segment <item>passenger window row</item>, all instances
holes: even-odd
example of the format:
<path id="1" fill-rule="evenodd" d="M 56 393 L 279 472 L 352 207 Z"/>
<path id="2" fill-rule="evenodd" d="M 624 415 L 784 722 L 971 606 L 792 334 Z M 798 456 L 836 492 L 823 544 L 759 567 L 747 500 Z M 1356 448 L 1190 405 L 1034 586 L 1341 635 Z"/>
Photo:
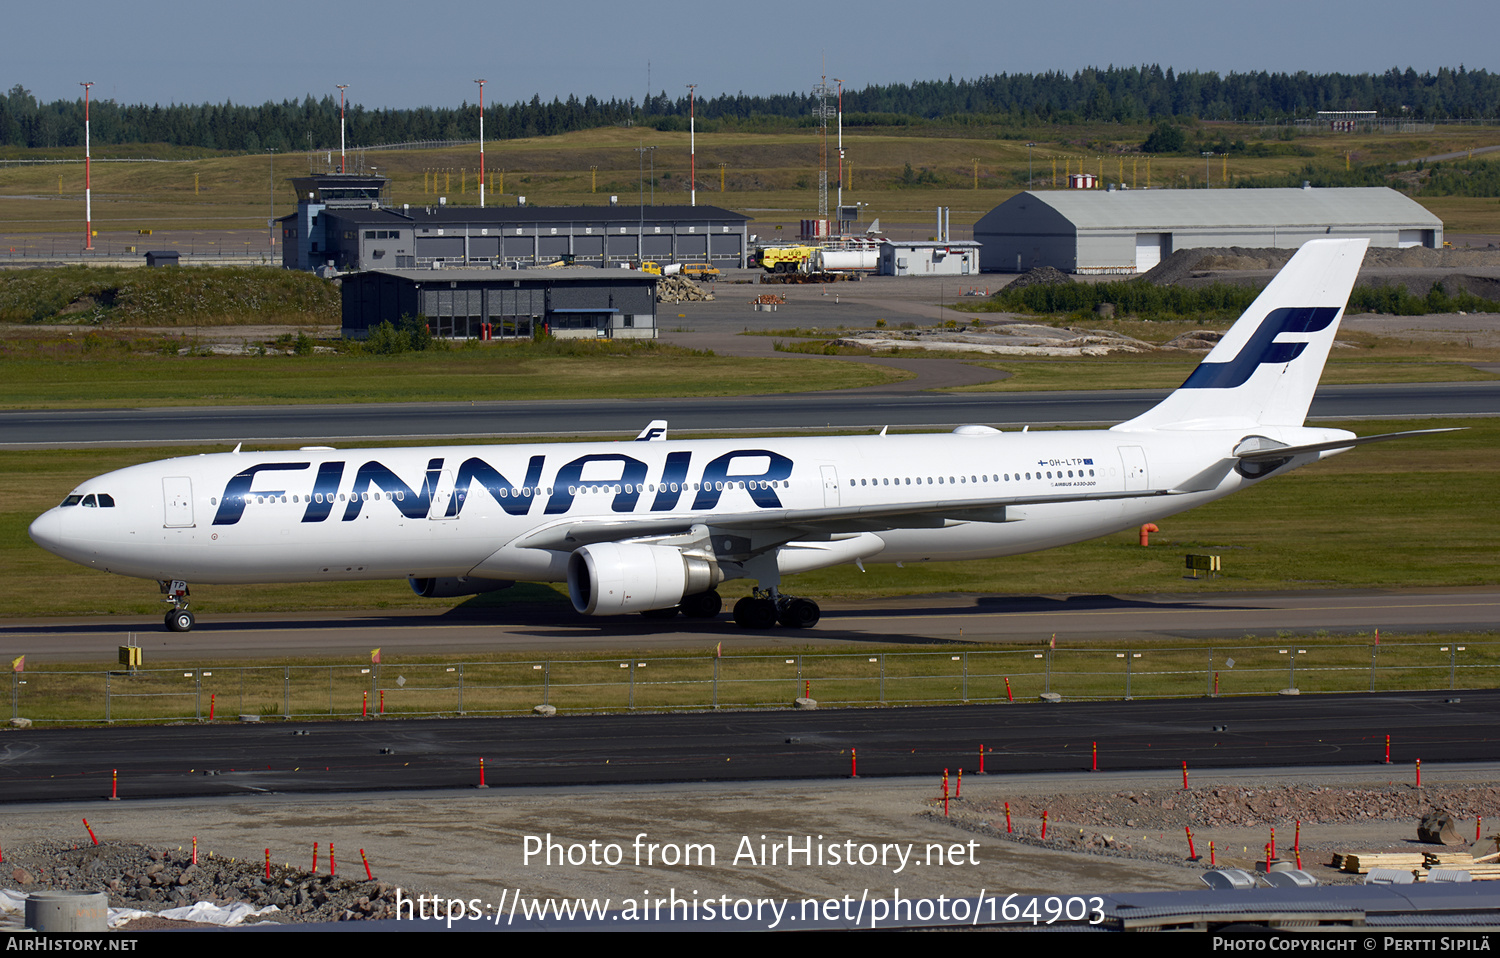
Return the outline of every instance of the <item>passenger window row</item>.
<path id="1" fill-rule="evenodd" d="M 1095 471 L 1091 469 L 1066 470 L 1042 471 L 1011 474 L 1010 473 L 987 475 L 953 476 L 943 477 L 918 477 L 867 479 L 849 479 L 850 487 L 865 486 L 889 486 L 933 484 L 946 485 L 977 483 L 1022 481 L 1024 475 L 1025 480 L 1048 478 L 1077 478 L 1094 477 Z"/>

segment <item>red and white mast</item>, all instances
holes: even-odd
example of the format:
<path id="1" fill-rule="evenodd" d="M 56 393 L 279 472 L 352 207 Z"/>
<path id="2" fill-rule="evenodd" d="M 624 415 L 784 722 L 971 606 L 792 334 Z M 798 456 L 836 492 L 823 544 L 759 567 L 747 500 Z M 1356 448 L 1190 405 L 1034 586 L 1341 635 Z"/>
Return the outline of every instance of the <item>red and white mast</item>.
<path id="1" fill-rule="evenodd" d="M 690 94 L 690 205 L 696 207 L 695 146 L 695 90 L 696 84 L 687 84 Z"/>
<path id="2" fill-rule="evenodd" d="M 842 80 L 835 78 L 838 87 L 837 110 L 838 114 L 837 127 L 838 133 L 837 146 L 838 154 L 837 207 L 841 215 L 842 209 L 842 187 L 844 150 L 842 146 Z"/>
<path id="3" fill-rule="evenodd" d="M 485 169 L 483 89 L 486 79 L 476 79 L 473 81 L 479 85 L 479 137 L 480 155 L 479 188 L 480 207 L 485 208 Z"/>

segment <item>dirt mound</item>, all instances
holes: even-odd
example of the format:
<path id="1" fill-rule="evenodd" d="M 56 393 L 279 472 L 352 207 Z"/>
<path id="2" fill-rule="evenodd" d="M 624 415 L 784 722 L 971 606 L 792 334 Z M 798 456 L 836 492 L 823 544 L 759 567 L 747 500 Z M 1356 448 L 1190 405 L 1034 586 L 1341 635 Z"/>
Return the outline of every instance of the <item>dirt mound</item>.
<path id="1" fill-rule="evenodd" d="M 1031 269 L 1019 276 L 1005 287 L 1004 291 L 1016 290 L 1036 285 L 1062 285 L 1074 282 L 1066 274 L 1052 267 L 1045 266 Z"/>
<path id="2" fill-rule="evenodd" d="M 1461 291 L 1466 291 L 1475 296 L 1493 301 L 1500 301 L 1500 279 L 1490 276 L 1478 276 L 1461 273 L 1451 273 L 1441 279 L 1444 289 L 1450 296 L 1455 295 Z M 1415 293 L 1424 292 L 1419 290 L 1409 290 Z"/>
<path id="3" fill-rule="evenodd" d="M 1226 248 L 1189 248 L 1175 251 L 1140 278 L 1158 285 L 1170 285 L 1191 277 L 1193 273 L 1206 270 L 1272 270 L 1282 268 L 1296 250 L 1230 247 Z"/>
<path id="4" fill-rule="evenodd" d="M 1189 248 L 1176 251 L 1140 278 L 1158 285 L 1171 285 L 1193 278 L 1195 274 L 1212 271 L 1269 271 L 1281 269 L 1296 251 L 1291 249 L 1230 247 L 1226 248 Z M 1500 248 L 1468 248 L 1432 249 L 1421 247 L 1411 247 L 1403 249 L 1373 248 L 1366 251 L 1362 269 L 1458 270 L 1500 267 Z M 1476 289 L 1470 289 L 1477 295 L 1493 297 Z"/>

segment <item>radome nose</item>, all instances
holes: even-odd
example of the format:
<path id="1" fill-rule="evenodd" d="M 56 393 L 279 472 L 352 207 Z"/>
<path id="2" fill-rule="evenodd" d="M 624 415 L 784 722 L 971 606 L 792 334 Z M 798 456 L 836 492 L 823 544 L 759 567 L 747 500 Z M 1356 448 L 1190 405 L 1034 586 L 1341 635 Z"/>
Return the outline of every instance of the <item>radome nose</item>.
<path id="1" fill-rule="evenodd" d="M 29 528 L 29 535 L 38 545 L 50 552 L 58 553 L 62 546 L 63 538 L 62 534 L 63 518 L 59 509 L 55 508 L 43 514 L 33 521 Z"/>

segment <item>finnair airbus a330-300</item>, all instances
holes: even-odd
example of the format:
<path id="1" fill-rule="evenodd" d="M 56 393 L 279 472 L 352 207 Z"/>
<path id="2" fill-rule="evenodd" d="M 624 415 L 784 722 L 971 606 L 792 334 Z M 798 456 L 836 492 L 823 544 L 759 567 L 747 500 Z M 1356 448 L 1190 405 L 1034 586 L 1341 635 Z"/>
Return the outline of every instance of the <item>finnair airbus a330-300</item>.
<path id="1" fill-rule="evenodd" d="M 942 434 L 668 441 L 665 422 L 652 423 L 636 442 L 461 446 L 338 451 L 327 446 L 257 454 L 235 451 L 137 465 L 88 480 L 31 525 L 29 534 L 43 548 L 87 567 L 158 581 L 172 609 L 165 616 L 169 630 L 192 629 L 188 583 L 245 583 L 402 578 L 424 596 L 453 597 L 502 589 L 517 580 L 564 582 L 579 613 L 716 616 L 723 606 L 716 588 L 729 579 L 752 579 L 755 588 L 733 608 L 736 622 L 750 628 L 814 626 L 820 616 L 816 603 L 781 592 L 782 576 L 846 563 L 957 561 L 1031 552 L 1097 537 L 1198 506 L 1356 445 L 1413 433 L 1356 438 L 1351 432 L 1303 425 L 1366 247 L 1364 239 L 1307 242 L 1178 389 L 1152 410 L 1106 431 L 1005 432 L 974 424 Z"/>

